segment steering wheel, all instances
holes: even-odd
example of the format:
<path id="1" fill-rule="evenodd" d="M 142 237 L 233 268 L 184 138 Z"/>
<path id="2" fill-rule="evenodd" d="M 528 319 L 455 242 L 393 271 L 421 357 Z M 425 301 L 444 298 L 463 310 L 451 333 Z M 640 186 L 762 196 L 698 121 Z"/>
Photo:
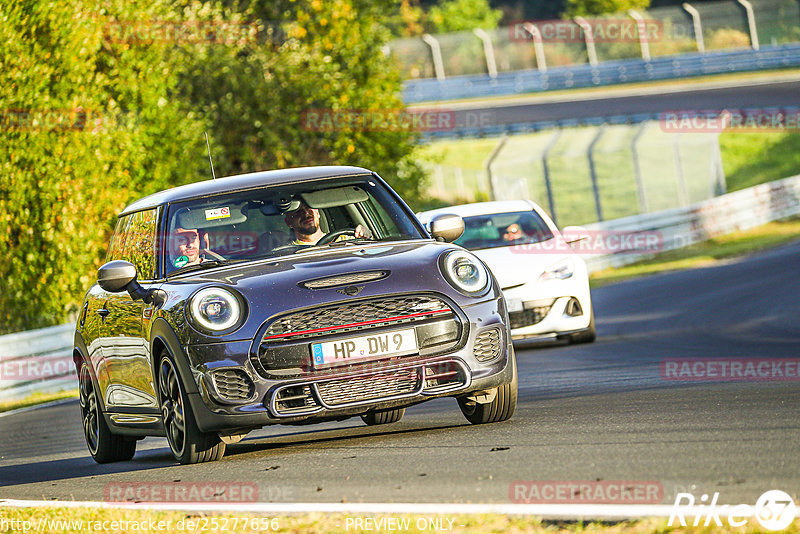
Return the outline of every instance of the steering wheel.
<path id="1" fill-rule="evenodd" d="M 335 231 L 328 234 L 321 238 L 315 245 L 324 245 L 330 243 L 334 241 L 338 238 L 343 235 L 350 235 L 355 237 L 355 229 L 351 228 L 346 228 L 341 230 Z"/>

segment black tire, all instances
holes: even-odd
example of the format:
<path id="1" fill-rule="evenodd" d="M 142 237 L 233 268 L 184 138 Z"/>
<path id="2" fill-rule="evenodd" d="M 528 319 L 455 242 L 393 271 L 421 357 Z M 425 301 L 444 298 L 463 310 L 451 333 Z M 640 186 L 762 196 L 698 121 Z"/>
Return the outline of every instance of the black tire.
<path id="1" fill-rule="evenodd" d="M 596 330 L 594 312 L 592 307 L 590 314 L 590 320 L 588 328 L 586 330 L 570 335 L 568 339 L 571 344 L 590 343 L 595 341 L 596 337 Z"/>
<path id="2" fill-rule="evenodd" d="M 100 464 L 130 460 L 134 456 L 136 448 L 136 440 L 113 434 L 106 423 L 97 398 L 97 390 L 86 362 L 82 360 L 79 371 L 79 398 L 84 434 L 89 451 L 93 459 Z"/>
<path id="3" fill-rule="evenodd" d="M 509 360 L 513 368 L 513 378 L 511 382 L 497 388 L 497 392 L 494 400 L 489 403 L 482 404 L 471 402 L 466 397 L 458 398 L 458 403 L 464 417 L 472 424 L 480 424 L 500 422 L 509 419 L 514 413 L 517 404 L 518 388 L 517 370 L 514 351 L 512 347 Z"/>
<path id="4" fill-rule="evenodd" d="M 190 404 L 176 367 L 169 355 L 165 354 L 161 358 L 158 371 L 158 387 L 161 412 L 170 449 L 177 461 L 183 464 L 193 464 L 214 461 L 221 459 L 225 451 L 225 445 L 216 433 L 204 433 L 198 427 Z"/>
<path id="5" fill-rule="evenodd" d="M 361 419 L 369 426 L 394 423 L 400 421 L 404 415 L 405 411 L 405 408 L 395 408 L 397 409 L 392 409 L 376 411 L 372 411 L 365 414 L 361 415 Z"/>

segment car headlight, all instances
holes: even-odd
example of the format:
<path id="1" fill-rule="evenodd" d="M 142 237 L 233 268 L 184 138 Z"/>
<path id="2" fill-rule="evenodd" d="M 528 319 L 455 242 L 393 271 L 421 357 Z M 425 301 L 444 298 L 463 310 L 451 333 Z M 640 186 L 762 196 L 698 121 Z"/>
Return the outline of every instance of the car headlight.
<path id="1" fill-rule="evenodd" d="M 567 279 L 573 276 L 575 269 L 575 262 L 570 258 L 560 261 L 549 267 L 540 275 L 539 279 L 540 281 L 553 280 L 560 280 Z"/>
<path id="2" fill-rule="evenodd" d="M 462 293 L 470 296 L 474 296 L 482 293 L 489 286 L 489 274 L 483 263 L 470 253 L 456 250 L 446 253 L 443 257 L 441 265 L 444 276 L 453 287 Z"/>
<path id="3" fill-rule="evenodd" d="M 196 324 L 206 330 L 213 332 L 220 332 L 231 328 L 240 322 L 241 314 L 241 305 L 238 299 L 231 292 L 221 288 L 211 287 L 200 290 L 191 298 L 190 307 L 191 317 Z"/>

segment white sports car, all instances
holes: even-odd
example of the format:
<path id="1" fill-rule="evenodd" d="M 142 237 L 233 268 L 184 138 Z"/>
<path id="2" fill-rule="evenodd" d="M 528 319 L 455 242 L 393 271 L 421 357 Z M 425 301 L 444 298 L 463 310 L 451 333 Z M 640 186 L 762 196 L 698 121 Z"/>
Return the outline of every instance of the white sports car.
<path id="1" fill-rule="evenodd" d="M 465 204 L 418 213 L 419 220 L 427 226 L 433 217 L 444 214 L 454 214 L 463 217 L 466 231 L 454 243 L 471 251 L 488 265 L 500 284 L 507 303 L 513 340 L 555 338 L 578 343 L 592 342 L 595 338 L 595 325 L 586 262 L 573 251 L 569 244 L 580 239 L 581 227 L 569 227 L 565 230 L 569 237 L 565 238 L 542 208 L 530 200 L 516 200 Z"/>

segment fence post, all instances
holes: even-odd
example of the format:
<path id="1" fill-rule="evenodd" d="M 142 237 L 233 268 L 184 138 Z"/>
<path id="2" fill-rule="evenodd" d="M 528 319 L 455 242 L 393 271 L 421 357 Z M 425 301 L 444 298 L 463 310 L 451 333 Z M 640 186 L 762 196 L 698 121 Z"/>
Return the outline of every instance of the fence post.
<path id="1" fill-rule="evenodd" d="M 716 177 L 716 192 L 712 190 L 712 196 L 725 194 L 727 190 L 726 180 L 721 155 L 721 151 L 719 145 L 719 134 L 717 133 L 713 139 L 714 147 L 712 151 L 712 168 L 713 174 L 711 175 Z"/>
<path id="2" fill-rule="evenodd" d="M 737 0 L 738 3 L 743 6 L 746 12 L 749 30 L 750 35 L 751 45 L 754 50 L 759 50 L 759 43 L 753 7 L 751 3 L 747 0 Z"/>
<path id="3" fill-rule="evenodd" d="M 546 58 L 544 53 L 542 36 L 538 28 L 533 24 L 529 22 L 523 23 L 523 28 L 532 36 L 537 63 L 537 67 L 540 72 L 546 72 L 547 70 Z"/>
<path id="4" fill-rule="evenodd" d="M 651 57 L 649 49 L 649 44 L 648 40 L 646 23 L 644 17 L 634 9 L 630 9 L 628 12 L 631 17 L 637 22 L 638 35 L 640 43 L 642 59 L 645 61 L 650 61 Z"/>
<path id="5" fill-rule="evenodd" d="M 554 223 L 557 225 L 557 217 L 548 164 L 547 159 L 550 151 L 558 141 L 562 133 L 562 129 L 557 129 L 556 131 L 548 142 L 542 154 L 542 161 L 545 185 L 547 193 L 550 210 L 550 215 Z"/>
<path id="6" fill-rule="evenodd" d="M 436 77 L 440 81 L 446 79 L 440 45 L 437 39 L 433 36 L 429 34 L 422 34 L 422 40 L 427 44 L 428 44 L 431 50 L 432 58 L 434 65 L 434 69 Z"/>
<path id="7" fill-rule="evenodd" d="M 497 200 L 494 176 L 491 167 L 497 157 L 508 140 L 508 136 L 504 135 L 493 149 L 487 158 L 484 164 L 488 180 L 489 188 L 489 196 L 490 200 Z"/>
<path id="8" fill-rule="evenodd" d="M 606 128 L 606 124 L 602 124 L 599 128 L 597 133 L 589 145 L 587 152 L 594 197 L 596 210 L 598 221 L 602 221 L 604 220 L 602 212 L 597 175 L 595 166 L 594 155 L 594 148 L 596 144 L 600 139 L 604 133 Z"/>
<path id="9" fill-rule="evenodd" d="M 694 7 L 687 2 L 682 4 L 682 6 L 690 15 L 692 17 L 696 43 L 699 53 L 705 53 L 704 39 L 700 14 Z"/>
<path id="10" fill-rule="evenodd" d="M 574 17 L 575 23 L 579 25 L 584 33 L 584 39 L 586 47 L 588 59 L 591 66 L 597 66 L 598 62 L 593 35 L 593 31 L 591 25 L 582 17 Z"/>
<path id="11" fill-rule="evenodd" d="M 638 142 L 647 127 L 647 122 L 643 122 L 640 126 L 631 143 L 631 148 L 634 172 L 637 188 L 639 207 L 640 213 L 648 213 L 647 203 L 647 199 L 643 181 L 637 147 Z"/>
<path id="12" fill-rule="evenodd" d="M 678 188 L 678 198 L 681 206 L 684 207 L 688 205 L 688 192 L 682 166 L 682 161 L 680 149 L 680 145 L 681 133 L 675 133 L 673 139 L 673 158 Z"/>
<path id="13" fill-rule="evenodd" d="M 483 47 L 487 68 L 488 75 L 492 78 L 497 78 L 497 72 L 496 62 L 491 37 L 487 31 L 476 27 L 473 31 L 476 36 L 482 41 Z"/>

